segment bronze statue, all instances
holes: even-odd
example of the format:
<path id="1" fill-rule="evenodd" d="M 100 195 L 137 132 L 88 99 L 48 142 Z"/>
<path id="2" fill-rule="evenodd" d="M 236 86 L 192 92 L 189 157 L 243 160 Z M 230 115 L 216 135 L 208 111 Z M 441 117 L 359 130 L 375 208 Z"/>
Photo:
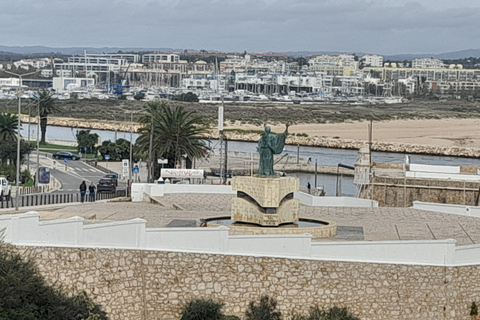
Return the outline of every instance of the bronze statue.
<path id="1" fill-rule="evenodd" d="M 259 164 L 259 169 L 258 174 L 261 176 L 273 176 L 275 175 L 273 167 L 274 164 L 273 159 L 273 154 L 280 154 L 283 150 L 285 143 L 286 138 L 288 134 L 288 129 L 289 125 L 286 123 L 286 128 L 284 133 L 276 135 L 269 132 L 272 130 L 269 126 L 265 126 L 265 133 L 263 133 L 258 143 L 257 149 L 260 155 Z"/>

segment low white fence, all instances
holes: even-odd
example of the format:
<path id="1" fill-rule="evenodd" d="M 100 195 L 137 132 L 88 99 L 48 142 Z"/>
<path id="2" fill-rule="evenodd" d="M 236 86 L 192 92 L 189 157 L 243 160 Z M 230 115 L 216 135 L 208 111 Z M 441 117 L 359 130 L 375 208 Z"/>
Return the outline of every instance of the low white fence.
<path id="1" fill-rule="evenodd" d="M 351 197 L 340 197 L 316 196 L 302 192 L 297 192 L 294 197 L 300 201 L 300 203 L 309 206 L 314 206 L 337 207 L 378 207 L 378 202 L 373 200 Z"/>
<path id="2" fill-rule="evenodd" d="M 253 256 L 266 256 L 305 259 L 328 260 L 373 263 L 404 264 L 442 266 L 475 265 L 480 263 L 480 245 L 455 247 L 456 240 L 395 241 L 313 242 L 311 234 L 289 235 L 229 235 L 227 226 L 212 228 L 146 228 L 146 221 L 142 219 L 84 225 L 83 218 L 77 217 L 66 219 L 40 222 L 37 211 L 23 214 L 5 215 L 0 216 L 0 230 L 4 230 L 4 241 L 16 245 L 76 247 L 90 247 L 128 249 L 137 249 L 229 254 Z"/>
<path id="3" fill-rule="evenodd" d="M 422 210 L 460 215 L 467 216 L 480 217 L 480 207 L 474 206 L 450 204 L 432 203 L 417 201 L 413 201 L 413 208 Z"/>

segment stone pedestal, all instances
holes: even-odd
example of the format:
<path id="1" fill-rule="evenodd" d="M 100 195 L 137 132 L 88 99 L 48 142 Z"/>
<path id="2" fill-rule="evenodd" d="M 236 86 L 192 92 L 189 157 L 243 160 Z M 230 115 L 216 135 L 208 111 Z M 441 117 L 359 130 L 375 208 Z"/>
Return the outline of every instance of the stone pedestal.
<path id="1" fill-rule="evenodd" d="M 299 191 L 299 179 L 288 177 L 254 177 L 235 176 L 232 181 L 232 188 L 237 191 L 237 196 L 233 201 L 231 219 L 240 222 L 251 223 L 263 226 L 277 226 L 288 223 L 297 222 L 299 219 L 299 200 L 293 198 L 293 193 Z"/>

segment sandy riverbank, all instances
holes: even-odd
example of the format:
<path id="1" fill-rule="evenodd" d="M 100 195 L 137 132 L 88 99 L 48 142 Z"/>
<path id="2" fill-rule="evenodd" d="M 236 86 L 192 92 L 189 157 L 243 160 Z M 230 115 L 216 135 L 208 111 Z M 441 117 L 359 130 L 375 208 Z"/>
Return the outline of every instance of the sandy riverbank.
<path id="1" fill-rule="evenodd" d="M 449 147 L 463 147 L 480 148 L 480 119 L 431 119 L 429 120 L 401 120 L 377 122 L 373 122 L 373 141 L 388 143 L 399 143 Z M 317 137 L 347 139 L 360 140 L 368 140 L 368 122 L 350 122 L 348 123 L 316 124 L 298 124 L 290 126 L 289 132 L 294 133 L 306 133 L 310 137 Z M 246 124 L 236 125 L 226 125 L 226 129 L 232 129 L 259 130 L 261 127 Z M 281 133 L 284 129 L 284 125 L 271 125 L 273 131 Z"/>
<path id="2" fill-rule="evenodd" d="M 373 121 L 373 149 L 381 151 L 440 154 L 469 156 L 480 157 L 480 119 L 460 119 L 447 118 L 443 119 L 413 120 Z M 295 124 L 290 126 L 289 130 L 291 134 L 287 142 L 292 144 L 296 144 L 340 148 L 360 148 L 368 139 L 368 122 L 351 122 L 320 124 Z M 90 120 L 86 121 L 70 118 L 49 118 L 49 124 L 54 125 L 99 129 L 127 131 L 132 130 L 130 124 L 119 121 L 100 121 Z M 263 130 L 262 126 L 258 126 L 236 122 L 227 122 L 224 129 Z M 228 132 L 228 138 L 236 140 L 258 141 L 259 134 L 239 134 Z M 283 132 L 285 125 L 272 125 L 268 123 L 274 132 Z M 307 138 L 294 135 L 299 133 L 308 134 Z M 212 137 L 217 136 L 218 131 L 212 129 Z M 140 124 L 134 124 L 134 131 L 139 128 Z"/>

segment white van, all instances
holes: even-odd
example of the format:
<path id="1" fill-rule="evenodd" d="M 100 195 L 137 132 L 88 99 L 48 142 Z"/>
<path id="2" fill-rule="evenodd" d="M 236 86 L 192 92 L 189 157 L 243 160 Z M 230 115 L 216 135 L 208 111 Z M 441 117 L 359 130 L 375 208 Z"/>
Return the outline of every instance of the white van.
<path id="1" fill-rule="evenodd" d="M 8 181 L 5 177 L 0 177 L 0 200 L 5 200 L 9 201 L 11 196 L 11 186 Z"/>

